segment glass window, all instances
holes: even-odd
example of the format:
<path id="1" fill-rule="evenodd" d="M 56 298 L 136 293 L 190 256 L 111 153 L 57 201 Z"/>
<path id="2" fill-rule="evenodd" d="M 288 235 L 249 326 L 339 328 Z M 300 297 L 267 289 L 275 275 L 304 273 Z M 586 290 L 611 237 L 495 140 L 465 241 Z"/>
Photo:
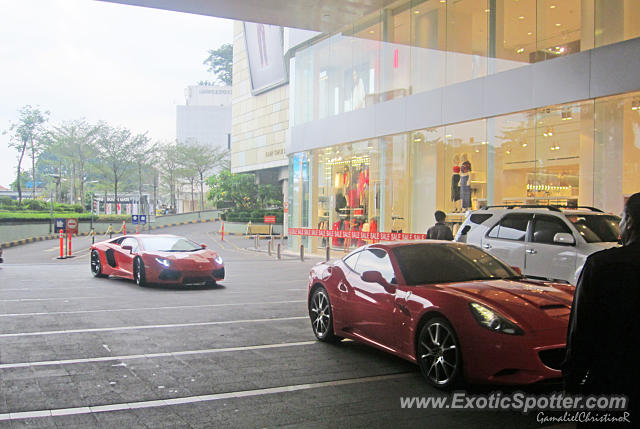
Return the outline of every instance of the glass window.
<path id="1" fill-rule="evenodd" d="M 532 216 L 528 214 L 508 214 L 497 225 L 492 228 L 488 235 L 491 238 L 497 238 L 511 240 L 523 241 L 525 240 L 528 223 Z"/>
<path id="2" fill-rule="evenodd" d="M 355 266 L 359 256 L 361 252 L 356 252 L 344 258 L 343 261 L 349 268 L 355 271 L 356 270 Z"/>
<path id="3" fill-rule="evenodd" d="M 640 36 L 640 3 L 636 0 L 595 0 L 595 47 L 616 43 L 620 41 L 632 39 Z"/>
<path id="4" fill-rule="evenodd" d="M 556 233 L 567 233 L 571 234 L 571 231 L 563 221 L 557 217 L 545 215 L 536 215 L 535 217 L 533 233 L 533 243 L 554 244 L 554 238 Z"/>
<path id="5" fill-rule="evenodd" d="M 381 249 L 371 248 L 361 252 L 357 262 L 355 271 L 361 274 L 367 271 L 376 271 L 380 272 L 387 282 L 392 283 L 396 282 L 392 264 L 387 253 Z"/>
<path id="6" fill-rule="evenodd" d="M 570 215 L 566 217 L 571 221 L 574 226 L 587 242 L 591 243 L 604 242 L 617 242 L 620 235 L 620 229 L 619 224 L 621 219 L 617 216 L 605 215 Z"/>
<path id="7" fill-rule="evenodd" d="M 460 244 L 442 245 L 416 244 L 399 247 L 393 249 L 401 271 L 408 285 L 412 285 L 480 280 L 514 277 L 519 277 L 515 271 L 487 253 L 477 248 Z"/>
<path id="8" fill-rule="evenodd" d="M 202 250 L 202 247 L 194 242 L 185 238 L 179 237 L 148 236 L 147 236 L 141 239 L 145 250 L 152 251 L 178 252 L 185 251 L 193 251 Z"/>
<path id="9" fill-rule="evenodd" d="M 121 246 L 131 246 L 132 248 L 131 252 L 135 254 L 138 250 L 138 243 L 136 239 L 132 238 L 126 238 L 121 242 Z"/>

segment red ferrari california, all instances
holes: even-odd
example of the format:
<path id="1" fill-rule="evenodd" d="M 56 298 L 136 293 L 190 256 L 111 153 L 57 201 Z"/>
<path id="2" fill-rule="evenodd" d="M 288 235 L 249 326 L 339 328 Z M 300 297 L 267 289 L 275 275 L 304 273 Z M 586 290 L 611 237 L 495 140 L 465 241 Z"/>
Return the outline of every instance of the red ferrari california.
<path id="1" fill-rule="evenodd" d="M 571 285 L 543 282 L 523 278 L 520 273 L 478 248 L 460 243 L 435 241 L 372 244 L 358 249 L 339 260 L 318 264 L 312 268 L 309 278 L 308 305 L 312 328 L 318 340 L 329 342 L 347 338 L 362 342 L 418 364 L 424 377 L 434 386 L 445 389 L 455 387 L 462 379 L 472 383 L 525 384 L 561 377 L 560 365 L 564 358 L 566 333 L 574 289 Z"/>
<path id="2" fill-rule="evenodd" d="M 91 246 L 91 271 L 94 277 L 107 277 L 111 275 L 135 280 L 138 285 L 143 286 L 150 283 L 175 284 L 214 284 L 225 277 L 225 270 L 222 258 L 214 251 L 183 237 L 171 235 L 127 235 L 110 240 L 97 243 Z"/>

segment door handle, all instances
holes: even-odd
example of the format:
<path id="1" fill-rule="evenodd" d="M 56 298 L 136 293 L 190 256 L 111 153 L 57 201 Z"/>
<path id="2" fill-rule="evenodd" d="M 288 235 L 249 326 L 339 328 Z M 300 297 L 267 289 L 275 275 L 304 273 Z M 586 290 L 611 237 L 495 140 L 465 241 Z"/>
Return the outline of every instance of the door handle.
<path id="1" fill-rule="evenodd" d="M 537 250 L 533 249 L 526 249 L 526 253 L 531 254 L 536 254 L 538 253 Z"/>
<path id="2" fill-rule="evenodd" d="M 493 247 L 490 244 L 486 243 L 481 246 L 486 249 L 489 249 Z"/>
<path id="3" fill-rule="evenodd" d="M 347 293 L 348 291 L 347 287 L 346 286 L 343 282 L 340 282 L 338 285 L 338 289 L 342 292 Z"/>

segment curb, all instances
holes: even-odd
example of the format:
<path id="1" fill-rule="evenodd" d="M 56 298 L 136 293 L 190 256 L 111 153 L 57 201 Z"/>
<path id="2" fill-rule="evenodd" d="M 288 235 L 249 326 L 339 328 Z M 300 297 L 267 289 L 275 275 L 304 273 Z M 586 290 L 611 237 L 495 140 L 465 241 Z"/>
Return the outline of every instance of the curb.
<path id="1" fill-rule="evenodd" d="M 36 242 L 55 239 L 59 238 L 59 234 L 49 234 L 41 236 L 33 237 L 9 242 L 0 243 L 0 248 L 8 248 L 26 244 Z M 164 228 L 187 225 L 192 224 L 214 222 L 219 219 L 201 219 L 176 223 L 159 226 L 153 226 L 148 229 L 150 230 L 160 229 Z M 74 235 L 77 236 L 89 236 L 91 232 L 85 232 Z M 101 232 L 96 234 L 96 236 L 105 234 Z"/>

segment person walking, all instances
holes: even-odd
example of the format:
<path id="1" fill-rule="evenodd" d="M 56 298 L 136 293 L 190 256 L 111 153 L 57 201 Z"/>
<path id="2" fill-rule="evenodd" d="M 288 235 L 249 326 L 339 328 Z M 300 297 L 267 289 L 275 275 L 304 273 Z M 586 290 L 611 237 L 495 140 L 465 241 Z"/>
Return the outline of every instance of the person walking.
<path id="1" fill-rule="evenodd" d="M 446 218 L 446 214 L 442 211 L 438 210 L 434 214 L 436 220 L 436 224 L 428 229 L 427 234 L 427 239 L 446 240 L 450 241 L 454 239 L 451 229 L 444 222 Z"/>
<path id="2" fill-rule="evenodd" d="M 600 394 L 622 394 L 629 396 L 629 418 L 634 427 L 640 425 L 640 411 L 638 402 L 640 390 L 640 372 L 636 369 L 640 358 L 640 326 L 637 321 L 640 310 L 640 192 L 632 195 L 626 202 L 620 225 L 620 234 L 622 246 L 597 252 L 588 257 L 576 286 L 567 334 L 567 349 L 562 371 L 566 392 L 585 395 Z M 594 427 L 598 423 L 579 426 Z"/>

